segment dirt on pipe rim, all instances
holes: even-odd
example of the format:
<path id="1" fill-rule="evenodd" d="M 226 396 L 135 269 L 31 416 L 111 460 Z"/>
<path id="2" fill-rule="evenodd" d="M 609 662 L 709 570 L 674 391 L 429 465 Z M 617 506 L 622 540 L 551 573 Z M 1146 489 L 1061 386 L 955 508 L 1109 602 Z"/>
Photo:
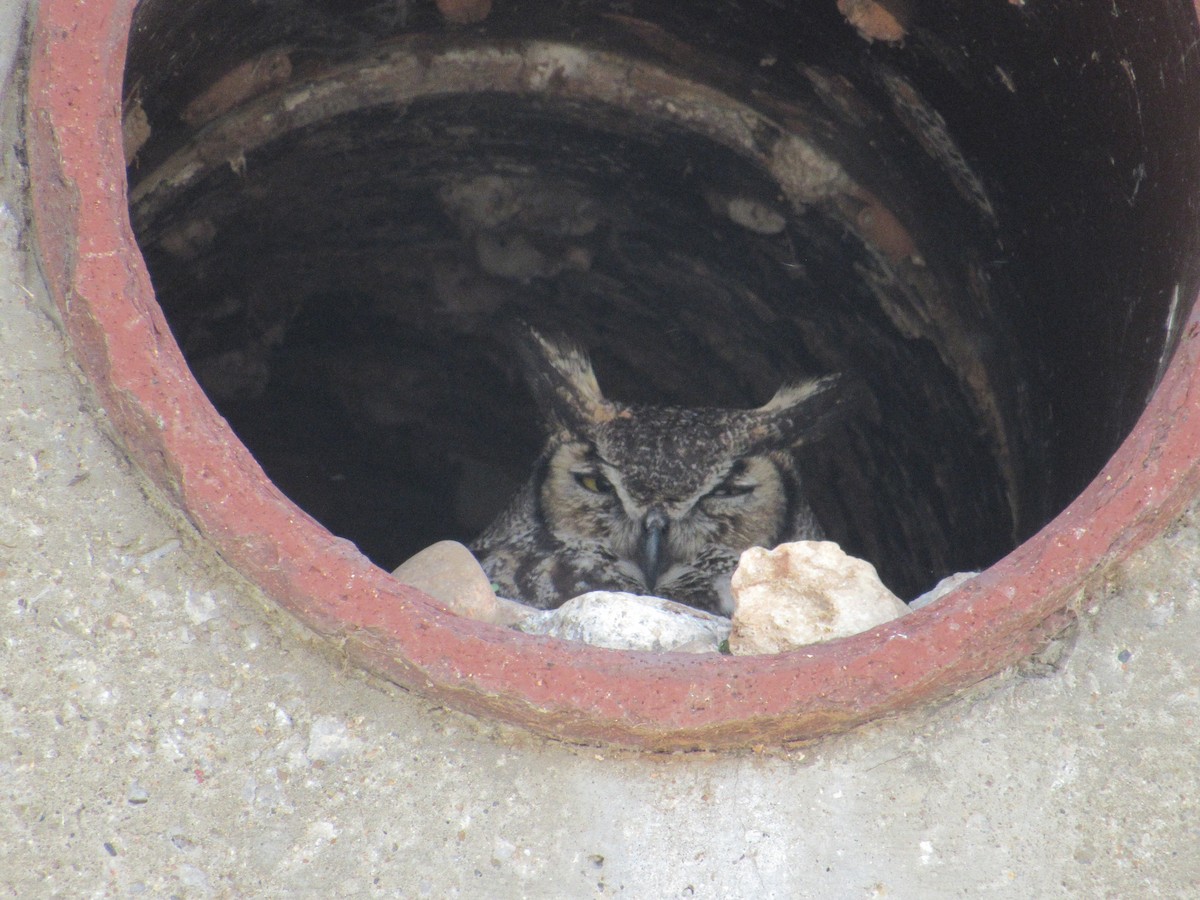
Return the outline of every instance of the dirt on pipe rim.
<path id="1" fill-rule="evenodd" d="M 99 0 L 87 4 L 42 0 L 35 13 L 26 122 L 37 252 L 76 358 L 134 459 L 185 512 L 225 559 L 309 627 L 344 646 L 350 658 L 398 685 L 440 702 L 569 741 L 606 743 L 650 750 L 728 749 L 811 740 L 963 689 L 1036 652 L 1073 621 L 1099 573 L 1163 531 L 1200 489 L 1200 314 L 1193 304 L 1175 355 L 1133 432 L 1085 491 L 1047 526 L 992 567 L 936 604 L 861 635 L 776 656 L 738 658 L 610 651 L 519 633 L 454 616 L 414 589 L 404 587 L 285 498 L 220 417 L 191 375 L 158 305 L 129 223 L 121 120 L 122 80 L 134 0 Z"/>

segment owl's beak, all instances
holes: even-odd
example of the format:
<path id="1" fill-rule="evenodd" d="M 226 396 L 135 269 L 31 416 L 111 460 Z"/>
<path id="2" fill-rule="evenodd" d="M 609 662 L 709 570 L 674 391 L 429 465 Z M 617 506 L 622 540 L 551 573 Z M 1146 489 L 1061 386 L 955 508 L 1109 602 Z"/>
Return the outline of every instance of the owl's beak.
<path id="1" fill-rule="evenodd" d="M 643 519 L 643 526 L 638 546 L 638 564 L 644 575 L 647 589 L 653 590 L 659 578 L 669 565 L 670 561 L 664 539 L 670 521 L 665 512 L 658 508 L 652 508 Z"/>

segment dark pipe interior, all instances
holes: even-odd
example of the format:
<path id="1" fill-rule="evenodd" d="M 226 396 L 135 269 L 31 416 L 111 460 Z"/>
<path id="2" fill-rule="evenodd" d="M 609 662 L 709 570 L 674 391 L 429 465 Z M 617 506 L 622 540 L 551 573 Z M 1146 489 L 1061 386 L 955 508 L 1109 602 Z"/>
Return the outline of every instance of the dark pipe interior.
<path id="1" fill-rule="evenodd" d="M 873 561 L 894 591 L 910 597 L 949 572 L 987 566 L 1062 508 L 1091 479 L 1132 426 L 1169 354 L 1197 283 L 1200 81 L 1192 54 L 1197 31 L 1190 7 L 1176 3 L 1022 5 L 906 2 L 903 43 L 866 42 L 829 3 L 711 2 L 497 2 L 489 18 L 471 29 L 444 26 L 433 4 L 294 0 L 260 5 L 144 0 L 136 12 L 126 76 L 126 130 L 133 222 L 165 313 L 200 383 L 273 480 L 300 505 L 387 569 L 439 537 L 471 538 L 528 472 L 541 438 L 504 333 L 516 316 L 573 335 L 592 349 L 604 390 L 621 400 L 721 406 L 759 404 L 786 378 L 853 369 L 869 383 L 877 408 L 801 458 L 815 504 L 834 540 Z M 710 86 L 769 119 L 747 151 L 634 102 L 621 106 L 554 92 L 451 91 L 401 105 L 369 103 L 283 128 L 240 151 L 218 129 L 262 98 L 317 82 L 337 67 L 360 71 L 404 53 L 425 60 L 446 49 L 519 48 L 534 38 L 643 61 L 677 78 Z M 796 202 L 760 158 L 786 134 L 797 134 L 840 164 L 853 187 Z M 161 168 L 190 153 L 203 170 L 180 188 L 149 190 Z"/>

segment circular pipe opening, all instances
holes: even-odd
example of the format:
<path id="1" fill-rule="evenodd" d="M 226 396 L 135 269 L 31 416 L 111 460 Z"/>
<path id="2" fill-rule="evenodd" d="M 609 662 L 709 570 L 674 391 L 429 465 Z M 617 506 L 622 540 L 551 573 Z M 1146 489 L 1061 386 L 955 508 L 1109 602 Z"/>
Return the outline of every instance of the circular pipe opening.
<path id="1" fill-rule="evenodd" d="M 141 147 L 130 191 L 134 223 L 168 320 L 201 384 L 278 486 L 387 570 L 436 538 L 473 538 L 531 471 L 542 437 L 506 338 L 515 319 L 572 335 L 592 351 L 607 390 L 626 401 L 715 406 L 763 402 L 782 382 L 812 372 L 851 371 L 869 383 L 877 409 L 806 458 L 809 489 L 828 529 L 910 596 L 950 571 L 985 567 L 1044 517 L 1043 441 L 1029 397 L 1042 397 L 1037 357 L 1022 342 L 1012 296 L 1000 297 L 983 258 L 996 251 L 992 209 L 977 182 L 966 201 L 952 190 L 971 177 L 952 148 L 937 161 L 902 147 L 910 132 L 892 120 L 862 129 L 869 103 L 846 85 L 838 101 L 864 107 L 843 122 L 821 108 L 816 91 L 836 76 L 811 70 L 776 85 L 769 103 L 757 78 L 735 87 L 755 104 L 707 85 L 719 61 L 702 58 L 686 73 L 639 55 L 557 42 L 419 35 L 298 76 L 276 51 L 252 63 L 257 72 L 290 71 L 287 80 L 226 110 L 226 75 L 182 111 L 197 127 L 181 145 Z M 893 103 L 912 88 L 889 71 L 879 102 Z M 146 75 L 128 74 L 157 120 Z M 790 120 L 761 110 L 788 102 Z"/>
<path id="2" fill-rule="evenodd" d="M 54 25 L 69 13 L 53 0 L 40 9 L 29 110 L 38 240 L 78 355 L 136 456 L 235 564 L 316 629 L 342 637 L 353 656 L 401 684 L 559 736 L 659 748 L 714 747 L 813 737 L 967 685 L 1030 652 L 1068 623 L 1086 575 L 1162 526 L 1195 489 L 1194 418 L 1184 401 L 1196 351 L 1189 325 L 1200 235 L 1187 191 L 1200 168 L 1198 77 L 1185 52 L 1197 32 L 1193 16 L 1165 5 L 1154 20 L 1085 9 L 947 11 L 928 3 L 892 19 L 904 40 L 867 42 L 835 8 L 789 12 L 748 2 L 737 9 L 569 5 L 551 15 L 502 3 L 471 28 L 452 26 L 453 3 L 382 16 L 374 6 L 287 2 L 238 18 L 221 3 L 142 2 L 111 2 L 66 42 Z M 748 406 L 796 375 L 852 370 L 869 385 L 873 408 L 800 460 L 814 505 L 834 539 L 875 563 L 893 590 L 912 597 L 947 573 L 999 564 L 935 606 L 861 636 L 772 658 L 710 659 L 594 650 L 459 619 L 389 577 L 291 502 L 387 568 L 438 537 L 470 538 L 524 478 L 539 448 L 537 425 L 502 333 L 514 317 L 575 335 L 590 347 L 606 391 L 625 401 Z M 1155 400 L 1117 456 L 1095 477 L 1161 381 Z M 127 224 L 131 221 L 154 281 L 159 309 Z M 899 36 L 850 15 L 873 38 Z"/>

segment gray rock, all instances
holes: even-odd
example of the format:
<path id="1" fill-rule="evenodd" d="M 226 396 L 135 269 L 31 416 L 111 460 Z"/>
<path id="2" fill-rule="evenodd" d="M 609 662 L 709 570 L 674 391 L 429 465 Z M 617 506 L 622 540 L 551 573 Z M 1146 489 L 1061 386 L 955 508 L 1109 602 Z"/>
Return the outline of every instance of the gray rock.
<path id="1" fill-rule="evenodd" d="M 516 627 L 528 633 L 547 635 L 612 649 L 670 652 L 716 652 L 729 633 L 729 620 L 666 599 L 618 592 L 595 591 L 573 598 L 557 609 L 536 612 Z"/>
<path id="2" fill-rule="evenodd" d="M 929 591 L 912 600 L 909 604 L 910 610 L 915 610 L 929 605 L 978 575 L 977 571 L 955 573 L 942 579 Z"/>

